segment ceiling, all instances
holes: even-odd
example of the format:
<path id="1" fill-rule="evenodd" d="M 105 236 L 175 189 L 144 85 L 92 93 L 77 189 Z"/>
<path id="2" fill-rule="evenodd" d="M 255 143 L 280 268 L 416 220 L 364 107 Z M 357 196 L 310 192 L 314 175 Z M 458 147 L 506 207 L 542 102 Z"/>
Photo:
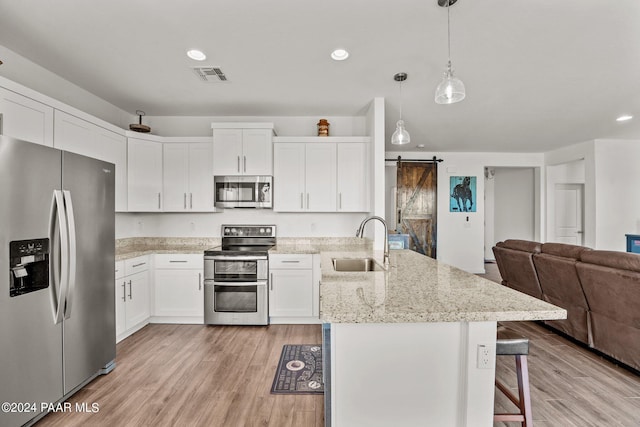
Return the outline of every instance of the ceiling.
<path id="1" fill-rule="evenodd" d="M 132 114 L 139 108 L 153 116 L 361 116 L 374 97 L 385 97 L 387 142 L 393 132 L 400 108 L 399 84 L 392 77 L 398 72 L 406 72 L 409 78 L 402 84 L 402 113 L 412 143 L 400 150 L 387 144 L 388 151 L 417 150 L 416 144 L 424 144 L 424 151 L 476 151 L 541 152 L 593 138 L 640 138 L 640 0 L 460 0 L 451 7 L 451 57 L 456 75 L 466 84 L 467 98 L 454 105 L 435 105 L 434 92 L 447 62 L 447 9 L 437 6 L 437 0 L 327 0 L 321 1 L 281 0 L 185 0 L 179 1 L 125 0 L 94 1 L 76 0 L 0 0 L 0 44 L 44 67 Z M 197 79 L 191 66 L 220 66 L 228 78 L 228 83 L 205 83 Z M 208 59 L 201 63 L 188 59 L 184 52 L 194 47 L 206 52 Z M 335 47 L 345 47 L 352 56 L 338 63 L 328 57 Z M 634 120 L 618 124 L 614 119 L 621 114 L 637 115 Z"/>

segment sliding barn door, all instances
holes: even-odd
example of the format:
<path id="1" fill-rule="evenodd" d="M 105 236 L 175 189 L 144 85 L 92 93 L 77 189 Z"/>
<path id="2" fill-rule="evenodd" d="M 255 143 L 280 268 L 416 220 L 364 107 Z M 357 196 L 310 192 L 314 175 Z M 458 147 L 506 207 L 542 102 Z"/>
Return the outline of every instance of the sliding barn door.
<path id="1" fill-rule="evenodd" d="M 402 233 L 410 236 L 408 248 L 436 259 L 436 237 L 437 163 L 417 163 L 399 162 L 397 170 L 397 219 L 398 223 L 396 229 Z"/>

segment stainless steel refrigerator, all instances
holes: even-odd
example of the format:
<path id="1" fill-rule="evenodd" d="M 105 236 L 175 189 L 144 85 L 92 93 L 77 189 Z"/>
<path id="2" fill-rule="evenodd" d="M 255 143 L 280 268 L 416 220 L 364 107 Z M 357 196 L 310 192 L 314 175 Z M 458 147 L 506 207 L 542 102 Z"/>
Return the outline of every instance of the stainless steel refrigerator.
<path id="1" fill-rule="evenodd" d="M 4 404 L 0 415 L 0 426 L 19 426 L 32 423 L 43 415 L 41 408 L 49 403 L 56 403 L 69 396 L 98 375 L 110 372 L 115 366 L 114 264 L 115 260 L 114 165 L 80 155 L 6 137 L 0 136 L 0 402 Z M 26 408 L 24 403 L 35 404 Z"/>

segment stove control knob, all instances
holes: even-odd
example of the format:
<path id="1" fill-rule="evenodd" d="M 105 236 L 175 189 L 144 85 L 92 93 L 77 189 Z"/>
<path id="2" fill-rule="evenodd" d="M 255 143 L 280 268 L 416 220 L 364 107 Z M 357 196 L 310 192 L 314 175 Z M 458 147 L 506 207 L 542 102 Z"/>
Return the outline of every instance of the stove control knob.
<path id="1" fill-rule="evenodd" d="M 230 230 L 232 234 L 235 234 L 236 233 L 236 229 L 234 228 L 233 228 Z"/>
<path id="2" fill-rule="evenodd" d="M 271 234 L 271 229 L 269 226 L 267 229 L 266 227 L 266 232 L 267 234 Z"/>
<path id="3" fill-rule="evenodd" d="M 264 234 L 265 233 L 265 229 L 264 228 L 260 228 L 259 231 L 260 234 Z"/>
<path id="4" fill-rule="evenodd" d="M 230 229 L 229 228 L 225 228 L 224 232 L 225 234 L 229 234 L 230 233 Z"/>

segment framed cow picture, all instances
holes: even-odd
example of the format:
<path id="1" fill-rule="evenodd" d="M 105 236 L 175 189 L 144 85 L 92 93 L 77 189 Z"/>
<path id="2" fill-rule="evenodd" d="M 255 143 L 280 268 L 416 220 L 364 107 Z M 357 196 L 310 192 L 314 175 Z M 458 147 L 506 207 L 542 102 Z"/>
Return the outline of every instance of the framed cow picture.
<path id="1" fill-rule="evenodd" d="M 476 212 L 476 185 L 477 177 L 473 176 L 450 176 L 450 212 Z"/>

